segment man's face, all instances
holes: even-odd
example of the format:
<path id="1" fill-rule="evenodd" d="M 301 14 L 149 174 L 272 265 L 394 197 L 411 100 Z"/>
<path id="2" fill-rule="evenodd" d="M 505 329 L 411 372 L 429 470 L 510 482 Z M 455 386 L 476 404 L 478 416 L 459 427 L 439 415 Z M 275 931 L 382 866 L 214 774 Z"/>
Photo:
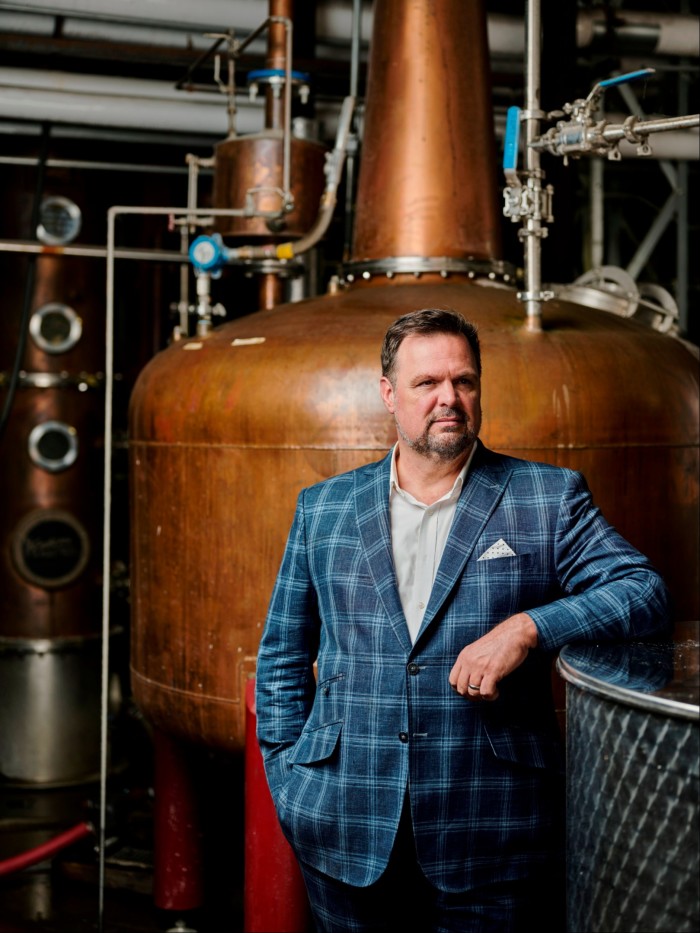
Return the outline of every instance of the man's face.
<path id="1" fill-rule="evenodd" d="M 385 406 L 395 419 L 400 442 L 420 454 L 447 461 L 457 458 L 469 450 L 477 437 L 481 425 L 480 380 L 473 353 L 466 339 L 456 334 L 410 335 L 402 341 L 397 354 L 394 385 L 385 377 L 381 377 L 380 390 Z"/>

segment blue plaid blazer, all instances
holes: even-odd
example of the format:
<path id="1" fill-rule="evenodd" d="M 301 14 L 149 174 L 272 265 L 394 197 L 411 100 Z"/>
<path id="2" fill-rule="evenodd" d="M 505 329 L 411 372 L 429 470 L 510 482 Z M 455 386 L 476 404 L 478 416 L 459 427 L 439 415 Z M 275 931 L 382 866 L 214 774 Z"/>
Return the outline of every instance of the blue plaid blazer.
<path id="1" fill-rule="evenodd" d="M 386 866 L 408 788 L 418 857 L 426 877 L 443 890 L 464 890 L 483 883 L 521 877 L 555 857 L 563 805 L 561 801 L 562 744 L 551 696 L 552 654 L 569 642 L 624 639 L 651 634 L 664 628 L 668 613 L 666 588 L 647 560 L 610 526 L 593 503 L 584 479 L 577 472 L 498 455 L 479 445 L 462 493 L 417 641 L 411 644 L 396 584 L 390 538 L 389 495 L 390 457 L 302 490 L 272 598 L 258 656 L 256 679 L 257 731 L 268 781 L 281 825 L 300 861 L 349 884 L 364 886 L 376 881 Z M 517 611 L 528 611 L 538 628 L 539 645 L 516 671 L 502 681 L 498 701 L 472 704 L 449 688 L 448 674 L 462 648 Z M 515 555 L 480 561 L 480 555 L 502 538 Z"/>

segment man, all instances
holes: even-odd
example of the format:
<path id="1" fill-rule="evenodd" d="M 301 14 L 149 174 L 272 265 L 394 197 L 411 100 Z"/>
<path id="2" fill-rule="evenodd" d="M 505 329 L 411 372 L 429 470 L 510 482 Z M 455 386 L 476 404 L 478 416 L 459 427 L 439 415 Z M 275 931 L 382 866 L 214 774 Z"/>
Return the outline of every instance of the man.
<path id="1" fill-rule="evenodd" d="M 269 784 L 283 830 L 300 861 L 318 931 L 518 931 L 545 927 L 563 930 L 562 751 L 551 696 L 551 660 L 566 642 L 640 637 L 663 629 L 668 614 L 665 586 L 646 560 L 608 525 L 593 503 L 584 480 L 577 472 L 496 455 L 477 441 L 481 419 L 479 342 L 475 328 L 454 311 L 428 309 L 404 315 L 388 329 L 382 350 L 381 396 L 396 424 L 398 443 L 383 460 L 302 490 L 274 592 L 258 656 L 256 705 L 259 737 Z"/>

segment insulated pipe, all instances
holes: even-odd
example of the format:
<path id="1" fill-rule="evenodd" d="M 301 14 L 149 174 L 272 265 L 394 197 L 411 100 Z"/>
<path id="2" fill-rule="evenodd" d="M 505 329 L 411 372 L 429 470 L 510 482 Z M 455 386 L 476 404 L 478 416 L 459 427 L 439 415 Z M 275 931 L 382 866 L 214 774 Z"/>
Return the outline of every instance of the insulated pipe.
<path id="1" fill-rule="evenodd" d="M 71 845 L 95 833 L 94 827 L 90 823 L 82 822 L 47 841 L 27 851 L 0 861 L 0 877 L 11 874 L 53 857 Z"/>
<path id="2" fill-rule="evenodd" d="M 659 55 L 698 57 L 700 53 L 700 33 L 698 29 L 698 17 L 681 13 L 673 13 L 646 11 L 637 11 L 615 8 L 612 12 L 612 19 L 609 23 L 604 9 L 581 11 L 577 17 L 577 46 L 584 49 L 599 36 L 604 36 L 609 32 L 614 38 L 618 47 L 624 47 L 626 41 L 642 48 L 644 52 Z"/>
<path id="3" fill-rule="evenodd" d="M 111 127 L 146 127 L 150 130 L 179 131 L 186 125 L 190 134 L 205 133 L 225 138 L 227 131 L 226 108 L 222 106 L 220 96 L 203 92 L 180 92 L 164 82 L 108 76 L 72 74 L 58 71 L 41 71 L 34 69 L 0 68 L 0 117 L 12 119 L 41 121 Z M 263 107 L 241 100 L 237 110 L 238 130 L 243 133 L 258 132 L 263 126 Z"/>
<path id="4" fill-rule="evenodd" d="M 163 26 L 162 42 L 172 42 L 173 31 L 188 32 L 219 31 L 230 26 L 244 32 L 255 27 L 267 15 L 267 0 L 199 0 L 194 4 L 187 0 L 142 0 L 138 4 L 115 0 L 100 0 L 99 9 L 93 0 L 23 0 L 15 3 L 6 2 L 3 7 L 23 14 L 25 22 L 32 16 L 60 16 L 64 22 L 62 35 L 72 37 L 76 22 L 103 24 L 100 35 L 106 37 L 111 24 L 145 28 Z M 682 13 L 624 10 L 615 8 L 612 24 L 608 25 L 603 10 L 580 11 L 577 17 L 577 45 L 582 49 L 609 29 L 618 44 L 627 39 L 638 44 L 641 40 L 657 55 L 699 56 L 698 16 Z M 347 2 L 339 0 L 319 0 L 316 13 L 317 34 L 320 41 L 345 42 L 351 30 L 351 11 Z M 518 39 L 518 27 L 523 24 L 520 17 L 491 13 L 488 18 L 489 45 L 493 54 L 523 54 L 522 30 Z M 362 13 L 361 36 L 363 42 L 368 42 L 372 26 L 371 8 L 367 3 Z M 45 29 L 49 33 L 53 24 L 46 22 Z M 90 34 L 80 30 L 82 38 Z"/>

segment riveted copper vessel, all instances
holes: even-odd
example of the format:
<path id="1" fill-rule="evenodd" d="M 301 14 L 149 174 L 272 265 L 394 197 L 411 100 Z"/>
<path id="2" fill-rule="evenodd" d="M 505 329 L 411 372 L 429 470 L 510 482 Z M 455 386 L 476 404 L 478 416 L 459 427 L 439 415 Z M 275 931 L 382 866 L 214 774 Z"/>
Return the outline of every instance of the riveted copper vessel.
<path id="1" fill-rule="evenodd" d="M 244 684 L 254 671 L 257 646 L 298 492 L 303 486 L 384 455 L 396 436 L 378 395 L 379 349 L 387 325 L 407 310 L 431 306 L 454 307 L 479 326 L 483 347 L 484 442 L 497 450 L 583 469 L 601 507 L 627 537 L 649 554 L 670 581 L 680 619 L 698 616 L 698 363 L 682 342 L 609 314 L 560 301 L 546 303 L 541 334 L 526 330 L 522 306 L 498 261 L 499 243 L 483 9 L 479 3 L 377 0 L 350 286 L 336 294 L 265 310 L 216 329 L 207 340 L 182 342 L 158 354 L 141 373 L 130 403 L 133 573 L 132 685 L 137 702 L 155 725 L 179 737 L 229 749 L 242 748 L 244 729 Z"/>

